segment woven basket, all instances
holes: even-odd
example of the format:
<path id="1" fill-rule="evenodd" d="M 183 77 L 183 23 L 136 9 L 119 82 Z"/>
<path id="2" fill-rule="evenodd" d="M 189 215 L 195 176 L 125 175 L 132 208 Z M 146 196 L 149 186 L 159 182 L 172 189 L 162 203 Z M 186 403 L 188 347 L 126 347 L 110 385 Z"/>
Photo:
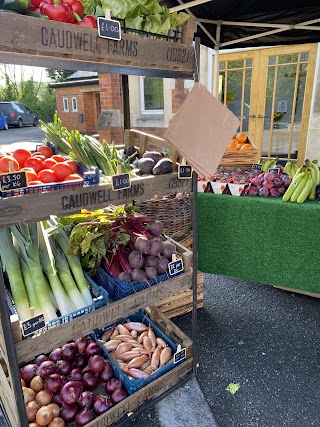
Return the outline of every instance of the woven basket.
<path id="1" fill-rule="evenodd" d="M 135 204 L 143 213 L 149 216 L 154 220 L 158 220 L 164 223 L 164 233 L 175 240 L 177 240 L 191 231 L 192 219 L 192 205 L 190 195 L 185 193 L 182 199 L 175 198 L 166 200 L 158 200 L 136 201 Z"/>

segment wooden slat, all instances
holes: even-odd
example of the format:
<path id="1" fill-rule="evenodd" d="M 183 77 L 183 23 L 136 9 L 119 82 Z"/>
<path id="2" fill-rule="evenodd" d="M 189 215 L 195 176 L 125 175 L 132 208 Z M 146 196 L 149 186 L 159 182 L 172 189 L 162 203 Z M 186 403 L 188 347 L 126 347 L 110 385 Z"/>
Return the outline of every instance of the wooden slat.
<path id="1" fill-rule="evenodd" d="M 22 65 L 29 65 L 23 61 L 32 59 L 41 61 L 42 67 L 47 60 L 51 67 L 55 59 L 57 68 L 66 68 L 75 61 L 84 61 L 84 66 L 80 69 L 85 69 L 85 64 L 107 64 L 126 67 L 133 67 L 193 73 L 193 66 L 194 50 L 192 46 L 129 35 L 123 33 L 120 41 L 105 39 L 98 37 L 97 30 L 64 23 L 2 12 L 0 16 L 0 52 L 11 52 L 21 54 L 20 59 Z"/>
<path id="2" fill-rule="evenodd" d="M 108 426 L 124 417 L 146 402 L 159 396 L 181 380 L 186 376 L 186 374 L 192 370 L 192 357 L 175 368 L 154 381 L 147 385 L 137 392 L 133 394 L 107 411 L 107 412 L 86 425 L 86 427 L 104 427 Z"/>
<path id="3" fill-rule="evenodd" d="M 0 200 L 0 226 L 5 226 L 9 224 L 13 224 L 19 221 L 35 221 L 43 219 L 54 214 L 60 216 L 64 216 L 79 212 L 82 209 L 93 210 L 103 208 L 109 204 L 117 205 L 126 203 L 130 203 L 134 200 L 145 200 L 152 199 L 155 193 L 161 195 L 171 194 L 182 191 L 190 192 L 192 187 L 192 180 L 179 180 L 176 173 L 132 179 L 132 184 L 130 189 L 116 191 L 112 191 L 111 184 L 101 184 L 93 186 L 68 188 L 45 193 L 33 194 L 5 198 Z"/>
<path id="4" fill-rule="evenodd" d="M 169 296 L 181 290 L 190 289 L 192 285 L 192 271 L 185 273 L 154 286 L 146 289 L 87 314 L 80 317 L 40 335 L 20 342 L 16 344 L 17 355 L 19 362 L 28 362 L 41 353 L 46 353 L 70 340 L 74 340 L 91 332 L 96 328 L 101 328 L 135 312 L 140 308 L 153 304 L 158 300 Z"/>
<path id="5" fill-rule="evenodd" d="M 294 293 L 296 293 L 312 297 L 316 298 L 320 298 L 320 294 L 318 293 L 314 293 L 303 290 L 302 290 L 291 288 L 280 286 L 272 286 L 275 288 L 286 291 Z"/>
<path id="6" fill-rule="evenodd" d="M 5 374 L 1 364 L 0 365 L 0 391 L 1 399 L 3 403 L 7 415 L 12 426 L 19 426 L 19 422 L 17 416 L 17 409 L 15 397 L 14 393 L 11 387 Z"/>

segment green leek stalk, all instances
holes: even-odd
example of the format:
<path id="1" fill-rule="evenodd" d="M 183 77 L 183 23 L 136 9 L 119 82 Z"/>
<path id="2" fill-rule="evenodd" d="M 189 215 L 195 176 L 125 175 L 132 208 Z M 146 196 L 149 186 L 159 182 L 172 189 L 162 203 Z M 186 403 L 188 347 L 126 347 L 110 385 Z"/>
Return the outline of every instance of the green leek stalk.
<path id="1" fill-rule="evenodd" d="M 19 246 L 19 250 L 20 256 L 29 268 L 33 279 L 33 284 L 35 288 L 39 307 L 41 311 L 44 315 L 46 323 L 58 317 L 57 316 L 56 311 L 51 302 L 48 292 L 39 256 L 39 248 L 37 230 L 37 223 L 27 224 L 19 223 L 15 226 L 10 227 L 16 242 Z"/>
<path id="2" fill-rule="evenodd" d="M 34 315 L 41 314 L 41 311 L 38 300 L 35 286 L 34 285 L 34 281 L 30 270 L 29 267 L 24 260 L 20 257 L 21 268 L 22 274 L 26 289 L 28 297 L 30 308 L 34 308 Z"/>
<path id="3" fill-rule="evenodd" d="M 87 305 L 93 305 L 93 300 L 87 282 L 85 278 L 79 258 L 75 255 L 70 255 L 69 239 L 67 235 L 63 229 L 62 225 L 58 223 L 54 216 L 49 219 L 51 224 L 54 228 L 54 233 L 52 234 L 55 239 L 65 255 L 67 259 L 74 278 L 79 289 Z"/>
<path id="4" fill-rule="evenodd" d="M 22 321 L 30 318 L 29 302 L 24 282 L 21 273 L 19 256 L 13 244 L 12 236 L 8 228 L 0 228 L 0 253 L 3 269 L 7 272 L 11 290 L 16 309 L 20 319 Z"/>
<path id="5" fill-rule="evenodd" d="M 93 300 L 87 282 L 84 275 L 80 260 L 76 255 L 70 255 L 69 239 L 67 235 L 63 229 L 62 225 L 58 223 L 55 217 L 51 216 L 49 222 L 52 228 L 52 235 L 55 239 L 65 255 L 69 264 L 71 270 L 74 278 L 79 289 L 87 305 L 93 305 Z"/>
<path id="6" fill-rule="evenodd" d="M 50 245 L 48 236 L 47 236 L 42 222 L 38 222 L 39 240 L 40 260 L 43 270 L 46 274 L 59 308 L 59 310 L 62 316 L 66 315 L 74 311 L 71 303 L 68 296 L 61 283 L 55 266 L 55 262 Z"/>
<path id="7" fill-rule="evenodd" d="M 65 255 L 57 245 L 54 239 L 51 238 L 49 239 L 53 254 L 56 262 L 55 263 L 59 278 L 65 289 L 70 299 L 76 310 L 82 309 L 87 305 L 74 280 L 70 270 L 68 262 Z"/>

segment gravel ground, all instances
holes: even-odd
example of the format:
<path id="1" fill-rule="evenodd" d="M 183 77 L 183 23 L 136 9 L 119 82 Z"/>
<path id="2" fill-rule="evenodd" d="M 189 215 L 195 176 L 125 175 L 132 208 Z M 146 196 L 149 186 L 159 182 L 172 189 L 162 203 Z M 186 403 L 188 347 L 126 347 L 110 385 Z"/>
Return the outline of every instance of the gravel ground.
<path id="1" fill-rule="evenodd" d="M 320 303 L 318 299 L 279 290 L 272 287 L 213 275 L 205 275 L 204 308 L 198 311 L 197 357 L 199 364 L 197 380 L 193 379 L 184 386 L 165 398 L 152 409 L 133 419 L 131 424 L 140 427 L 241 427 L 320 427 L 320 421 L 320 371 L 319 367 L 320 319 Z M 188 334 L 191 335 L 191 313 L 174 319 L 175 323 Z M 225 389 L 231 383 L 240 384 L 239 390 L 233 395 Z M 0 427 L 7 426 L 0 417 Z"/>

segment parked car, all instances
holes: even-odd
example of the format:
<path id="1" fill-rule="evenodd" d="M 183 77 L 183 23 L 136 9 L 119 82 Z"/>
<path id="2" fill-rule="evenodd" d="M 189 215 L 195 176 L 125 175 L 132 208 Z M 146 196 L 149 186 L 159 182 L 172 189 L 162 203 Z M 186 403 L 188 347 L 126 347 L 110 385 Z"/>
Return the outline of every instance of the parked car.
<path id="1" fill-rule="evenodd" d="M 8 124 L 6 118 L 2 112 L 0 112 L 0 130 L 7 130 L 8 128 Z"/>
<path id="2" fill-rule="evenodd" d="M 36 116 L 28 107 L 23 104 L 19 102 L 0 102 L 0 110 L 6 118 L 7 122 L 9 126 L 15 126 L 21 128 L 25 125 L 29 125 L 38 126 L 38 120 Z"/>

